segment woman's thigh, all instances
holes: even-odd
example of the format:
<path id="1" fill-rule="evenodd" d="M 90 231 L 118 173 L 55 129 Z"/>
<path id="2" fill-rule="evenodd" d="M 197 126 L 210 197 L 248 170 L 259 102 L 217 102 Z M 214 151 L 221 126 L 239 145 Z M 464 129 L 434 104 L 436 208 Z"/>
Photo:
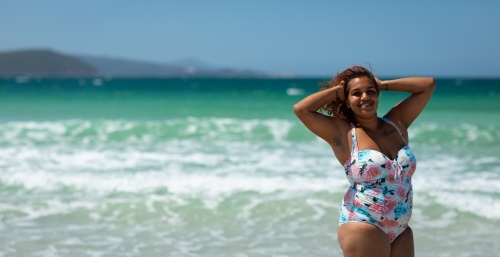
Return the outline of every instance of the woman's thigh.
<path id="1" fill-rule="evenodd" d="M 414 242 L 413 235 L 412 231 L 410 227 L 407 227 L 403 233 L 402 233 L 392 242 L 391 247 L 391 253 L 390 257 L 414 257 Z"/>
<path id="2" fill-rule="evenodd" d="M 351 222 L 340 225 L 338 232 L 338 239 L 344 255 L 344 257 L 388 257 L 392 257 L 391 252 L 391 244 L 388 237 L 382 230 L 375 226 L 368 223 L 360 222 Z"/>

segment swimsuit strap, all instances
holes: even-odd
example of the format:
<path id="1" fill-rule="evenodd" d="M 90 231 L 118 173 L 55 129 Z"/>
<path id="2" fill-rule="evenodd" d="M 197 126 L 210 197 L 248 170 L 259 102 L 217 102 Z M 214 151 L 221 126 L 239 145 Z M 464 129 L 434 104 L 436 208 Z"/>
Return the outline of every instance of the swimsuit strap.
<path id="1" fill-rule="evenodd" d="M 399 133 L 405 143 L 406 145 L 407 143 L 402 133 L 399 129 L 393 122 L 388 119 L 384 117 L 381 117 L 381 119 L 393 126 Z"/>
<path id="2" fill-rule="evenodd" d="M 357 140 L 356 136 L 355 127 L 353 123 L 350 123 L 351 127 L 351 143 L 352 141 L 351 155 L 358 152 L 358 147 Z"/>

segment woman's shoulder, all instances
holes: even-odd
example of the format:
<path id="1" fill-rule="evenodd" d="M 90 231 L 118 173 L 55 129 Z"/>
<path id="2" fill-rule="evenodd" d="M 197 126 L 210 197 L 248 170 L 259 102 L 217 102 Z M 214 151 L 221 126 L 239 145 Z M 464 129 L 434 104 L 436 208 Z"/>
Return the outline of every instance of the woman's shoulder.
<path id="1" fill-rule="evenodd" d="M 392 110 L 391 110 L 386 114 L 382 117 L 382 118 L 396 125 L 400 130 L 405 131 L 407 130 L 407 128 L 404 124 L 399 114 L 396 112 Z"/>
<path id="2" fill-rule="evenodd" d="M 404 124 L 402 120 L 398 115 L 393 112 L 388 112 L 387 114 L 383 116 L 383 118 L 394 125 L 399 131 L 403 136 L 403 137 L 407 143 L 409 141 L 408 134 L 408 129 Z"/>

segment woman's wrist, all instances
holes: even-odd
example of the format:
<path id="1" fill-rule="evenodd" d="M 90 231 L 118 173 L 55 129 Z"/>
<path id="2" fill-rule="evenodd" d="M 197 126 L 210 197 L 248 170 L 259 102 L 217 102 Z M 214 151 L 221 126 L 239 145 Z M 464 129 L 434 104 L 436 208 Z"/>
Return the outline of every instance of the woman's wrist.
<path id="1" fill-rule="evenodd" d="M 389 91 L 389 86 L 387 82 L 385 81 L 381 81 L 380 85 L 379 86 L 379 91 Z"/>
<path id="2" fill-rule="evenodd" d="M 382 91 L 389 91 L 389 84 L 388 86 L 387 81 L 383 81 L 379 79 L 376 76 L 375 79 L 377 83 L 378 90 L 379 92 Z"/>
<path id="3" fill-rule="evenodd" d="M 343 85 L 338 85 L 331 88 L 332 92 L 335 96 L 335 100 L 338 100 L 343 101 L 345 97 L 344 94 L 344 89 Z"/>
<path id="4" fill-rule="evenodd" d="M 405 77 L 407 78 L 402 78 L 390 80 L 382 81 L 379 85 L 379 91 L 396 91 L 414 93 L 419 93 L 424 91 L 429 88 L 433 88 L 435 84 L 433 78 L 423 77 Z"/>

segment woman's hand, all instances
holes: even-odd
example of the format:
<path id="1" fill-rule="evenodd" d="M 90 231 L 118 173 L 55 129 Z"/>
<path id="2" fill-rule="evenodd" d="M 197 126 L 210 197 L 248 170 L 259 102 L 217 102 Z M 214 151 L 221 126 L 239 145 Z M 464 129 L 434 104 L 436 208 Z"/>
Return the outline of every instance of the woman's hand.
<path id="1" fill-rule="evenodd" d="M 377 77 L 375 77 L 375 79 L 377 83 L 377 87 L 379 92 L 382 91 L 388 91 L 388 89 L 387 85 L 382 82 L 384 81 L 382 81 Z"/>
<path id="2" fill-rule="evenodd" d="M 345 85 L 344 87 L 345 82 L 342 80 L 337 86 L 336 84 L 337 90 L 335 91 L 336 93 L 337 99 L 335 100 L 345 101 Z"/>

